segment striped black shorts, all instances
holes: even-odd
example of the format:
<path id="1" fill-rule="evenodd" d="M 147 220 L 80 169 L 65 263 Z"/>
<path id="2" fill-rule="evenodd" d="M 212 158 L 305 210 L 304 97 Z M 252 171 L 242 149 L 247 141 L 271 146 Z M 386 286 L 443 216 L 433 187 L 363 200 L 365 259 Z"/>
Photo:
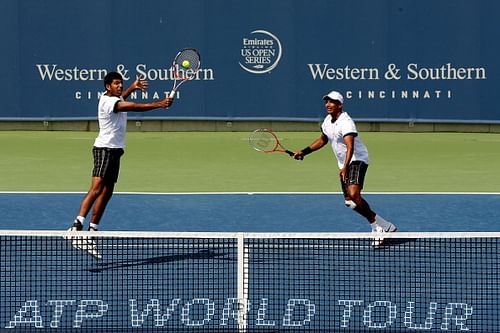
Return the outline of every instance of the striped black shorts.
<path id="1" fill-rule="evenodd" d="M 92 175 L 94 177 L 98 177 L 102 178 L 106 181 L 116 183 L 118 178 L 120 166 L 120 159 L 124 152 L 123 148 L 113 148 L 93 147 L 92 153 L 93 151 L 94 165 Z"/>
<path id="2" fill-rule="evenodd" d="M 348 178 L 347 182 L 341 181 L 341 185 L 344 196 L 347 196 L 347 189 L 349 185 L 359 185 L 362 189 L 364 185 L 365 176 L 367 171 L 368 166 L 369 165 L 361 161 L 354 161 L 349 165 L 348 172 Z"/>

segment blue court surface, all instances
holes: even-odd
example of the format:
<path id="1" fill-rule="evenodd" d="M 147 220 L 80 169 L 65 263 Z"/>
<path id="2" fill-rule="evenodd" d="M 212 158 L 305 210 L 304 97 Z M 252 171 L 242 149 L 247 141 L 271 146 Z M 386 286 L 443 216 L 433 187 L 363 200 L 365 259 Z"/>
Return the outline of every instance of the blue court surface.
<path id="1" fill-rule="evenodd" d="M 366 221 L 343 205 L 343 199 L 340 193 L 305 193 L 249 194 L 245 193 L 159 194 L 138 194 L 116 193 L 110 201 L 100 226 L 101 230 L 128 231 L 173 231 L 256 232 L 363 232 L 371 231 Z M 400 231 L 418 232 L 423 231 L 500 231 L 498 213 L 500 206 L 500 194 L 460 194 L 454 193 L 428 194 L 367 193 L 363 195 L 374 211 L 398 226 Z M 84 193 L 0 193 L 0 229 L 65 230 L 73 222 Z"/>
<path id="2" fill-rule="evenodd" d="M 24 235 L 0 235 L 0 332 L 260 332 L 264 333 L 277 332 L 500 332 L 500 238 L 427 239 L 418 237 L 386 240 L 384 247 L 376 248 L 365 238 L 261 238 L 249 235 L 243 242 L 235 236 L 142 238 L 133 233 L 131 238 L 100 236 L 92 238 L 102 258 L 96 259 L 83 250 L 74 248 L 75 242 L 63 233 L 50 236 Z M 102 230 L 119 231 L 313 232 L 366 232 L 370 229 L 366 222 L 344 206 L 342 197 L 339 193 L 281 194 L 135 194 L 118 193 L 112 199 L 102 223 Z M 500 202 L 500 194 L 383 194 L 367 193 L 365 197 L 376 211 L 406 231 L 499 231 L 497 212 Z M 64 230 L 69 227 L 84 193 L 2 193 L 0 199 L 1 229 Z M 242 299 L 248 303 L 243 322 L 240 316 Z"/>

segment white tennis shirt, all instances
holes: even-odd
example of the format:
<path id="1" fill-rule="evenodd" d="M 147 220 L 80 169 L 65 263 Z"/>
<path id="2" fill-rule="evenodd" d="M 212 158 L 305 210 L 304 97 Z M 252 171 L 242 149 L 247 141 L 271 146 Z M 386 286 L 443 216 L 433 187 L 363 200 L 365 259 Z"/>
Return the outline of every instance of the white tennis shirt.
<path id="1" fill-rule="evenodd" d="M 98 110 L 99 133 L 94 143 L 94 147 L 119 148 L 125 148 L 125 139 L 127 120 L 127 112 L 114 112 L 114 109 L 117 102 L 123 100 L 121 97 L 109 96 L 102 94 L 99 101 Z"/>
<path id="2" fill-rule="evenodd" d="M 327 136 L 332 149 L 337 160 L 339 168 L 342 168 L 344 164 L 347 150 L 346 144 L 344 142 L 344 137 L 348 134 L 355 134 L 353 158 L 350 161 L 362 161 L 368 164 L 369 160 L 368 150 L 360 138 L 355 124 L 351 117 L 346 112 L 342 112 L 337 120 L 332 123 L 332 116 L 327 114 L 321 126 L 322 132 Z"/>

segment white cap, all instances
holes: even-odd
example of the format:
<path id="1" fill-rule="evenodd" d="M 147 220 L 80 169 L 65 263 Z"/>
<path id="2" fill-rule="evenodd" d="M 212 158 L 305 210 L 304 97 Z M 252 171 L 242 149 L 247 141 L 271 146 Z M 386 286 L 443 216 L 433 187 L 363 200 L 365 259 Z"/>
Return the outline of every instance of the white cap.
<path id="1" fill-rule="evenodd" d="M 325 100 L 327 98 L 341 102 L 342 105 L 344 102 L 343 95 L 336 91 L 331 91 L 331 92 L 324 96 L 323 95 L 323 100 Z"/>

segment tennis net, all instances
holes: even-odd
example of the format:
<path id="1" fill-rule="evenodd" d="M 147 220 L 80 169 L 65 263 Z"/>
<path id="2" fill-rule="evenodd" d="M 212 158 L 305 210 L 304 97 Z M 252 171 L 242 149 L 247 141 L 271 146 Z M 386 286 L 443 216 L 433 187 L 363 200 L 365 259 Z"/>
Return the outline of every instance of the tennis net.
<path id="1" fill-rule="evenodd" d="M 382 247 L 372 247 L 372 235 L 367 233 L 196 233 L 86 232 L 74 233 L 51 231 L 0 231 L 0 332 L 7 332 L 325 332 L 443 332 L 447 331 L 500 332 L 500 233 L 396 233 L 388 235 Z"/>

